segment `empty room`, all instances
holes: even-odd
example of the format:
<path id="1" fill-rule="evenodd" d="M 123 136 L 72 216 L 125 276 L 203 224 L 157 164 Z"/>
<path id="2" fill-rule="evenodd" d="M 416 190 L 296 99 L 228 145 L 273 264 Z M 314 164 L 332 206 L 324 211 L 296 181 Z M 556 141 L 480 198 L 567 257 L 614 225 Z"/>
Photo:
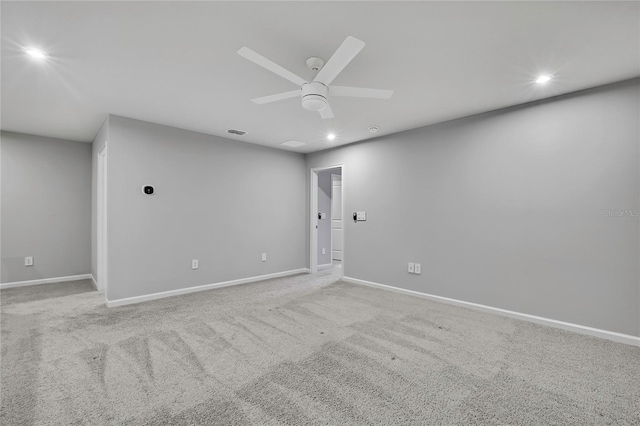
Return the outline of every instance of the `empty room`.
<path id="1" fill-rule="evenodd" d="M 305 1 L 139 1 L 1 1 L 0 232 L 0 425 L 640 425 L 640 1 L 567 2 Z"/>

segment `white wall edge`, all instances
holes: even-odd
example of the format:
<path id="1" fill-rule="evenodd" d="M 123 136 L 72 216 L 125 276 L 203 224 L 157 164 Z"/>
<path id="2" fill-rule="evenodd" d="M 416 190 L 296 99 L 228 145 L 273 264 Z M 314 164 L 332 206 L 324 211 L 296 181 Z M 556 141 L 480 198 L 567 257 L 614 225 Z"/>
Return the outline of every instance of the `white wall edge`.
<path id="1" fill-rule="evenodd" d="M 97 284 L 97 279 L 96 281 L 94 277 L 93 279 L 94 287 L 98 295 L 100 295 L 104 296 L 105 293 L 104 290 L 99 290 Z"/>
<path id="2" fill-rule="evenodd" d="M 133 304 L 180 295 L 220 288 L 237 285 L 249 283 L 303 273 L 309 273 L 310 271 L 307 267 L 299 269 L 257 276 L 217 283 L 203 285 L 168 291 L 155 293 L 127 298 L 112 300 L 107 300 L 106 304 L 108 308 Z"/>
<path id="3" fill-rule="evenodd" d="M 493 307 L 425 293 L 400 288 L 345 276 L 342 279 L 347 282 L 381 289 L 428 299 L 440 302 L 504 316 L 531 322 L 578 333 L 606 339 L 617 342 L 640 347 L 640 337 L 585 326 L 556 320 L 502 309 Z"/>
<path id="4" fill-rule="evenodd" d="M 83 274 L 79 275 L 70 276 L 49 278 L 33 280 L 14 282 L 0 284 L 0 289 L 4 289 L 17 287 L 46 284 L 87 279 L 92 279 L 92 274 Z"/>
<path id="5" fill-rule="evenodd" d="M 93 283 L 94 290 L 100 295 L 104 295 L 104 291 L 99 289 L 98 290 L 98 286 L 97 281 L 93 275 L 94 274 L 91 274 L 91 278 Z"/>

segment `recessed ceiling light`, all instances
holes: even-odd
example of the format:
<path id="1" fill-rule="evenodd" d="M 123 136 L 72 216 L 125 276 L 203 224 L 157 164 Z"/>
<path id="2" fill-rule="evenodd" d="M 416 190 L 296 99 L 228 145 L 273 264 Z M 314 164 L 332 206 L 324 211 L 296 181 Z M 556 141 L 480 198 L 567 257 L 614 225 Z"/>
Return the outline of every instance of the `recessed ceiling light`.
<path id="1" fill-rule="evenodd" d="M 377 126 L 372 126 L 368 128 L 371 133 L 374 133 L 378 131 L 379 130 Z"/>
<path id="2" fill-rule="evenodd" d="M 327 139 L 330 140 L 334 140 L 336 136 L 334 135 L 336 134 L 330 133 L 327 135 Z"/>
<path id="3" fill-rule="evenodd" d="M 41 50 L 37 48 L 31 47 L 25 47 L 24 50 L 27 54 L 36 59 L 44 59 L 47 57 L 46 53 Z"/>
<path id="4" fill-rule="evenodd" d="M 301 146 L 306 145 L 306 143 L 298 141 L 292 140 L 291 140 L 281 143 L 281 145 L 289 147 L 296 148 Z"/>
<path id="5" fill-rule="evenodd" d="M 541 75 L 534 81 L 538 84 L 544 84 L 551 80 L 551 76 L 547 75 Z"/>

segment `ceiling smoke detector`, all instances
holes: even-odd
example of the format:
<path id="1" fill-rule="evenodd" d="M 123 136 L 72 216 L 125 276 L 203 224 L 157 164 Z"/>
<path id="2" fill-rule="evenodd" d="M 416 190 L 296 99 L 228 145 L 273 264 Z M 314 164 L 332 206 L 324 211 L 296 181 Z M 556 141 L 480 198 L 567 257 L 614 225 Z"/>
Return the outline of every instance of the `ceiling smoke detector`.
<path id="1" fill-rule="evenodd" d="M 236 135 L 241 136 L 245 135 L 248 132 L 244 131 L 235 129 L 229 129 L 228 128 L 227 133 Z"/>
<path id="2" fill-rule="evenodd" d="M 378 131 L 380 129 L 376 126 L 372 126 L 368 128 L 371 133 L 374 133 Z"/>

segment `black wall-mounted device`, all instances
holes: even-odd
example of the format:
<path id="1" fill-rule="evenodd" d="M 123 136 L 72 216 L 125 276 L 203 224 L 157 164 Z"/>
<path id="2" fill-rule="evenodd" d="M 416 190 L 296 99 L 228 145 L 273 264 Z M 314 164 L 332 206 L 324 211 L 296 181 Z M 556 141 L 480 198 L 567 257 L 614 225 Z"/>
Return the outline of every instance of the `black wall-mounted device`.
<path id="1" fill-rule="evenodd" d="M 143 194 L 148 195 L 154 195 L 155 193 L 155 189 L 153 186 L 149 185 L 144 185 L 142 188 L 142 190 Z"/>

